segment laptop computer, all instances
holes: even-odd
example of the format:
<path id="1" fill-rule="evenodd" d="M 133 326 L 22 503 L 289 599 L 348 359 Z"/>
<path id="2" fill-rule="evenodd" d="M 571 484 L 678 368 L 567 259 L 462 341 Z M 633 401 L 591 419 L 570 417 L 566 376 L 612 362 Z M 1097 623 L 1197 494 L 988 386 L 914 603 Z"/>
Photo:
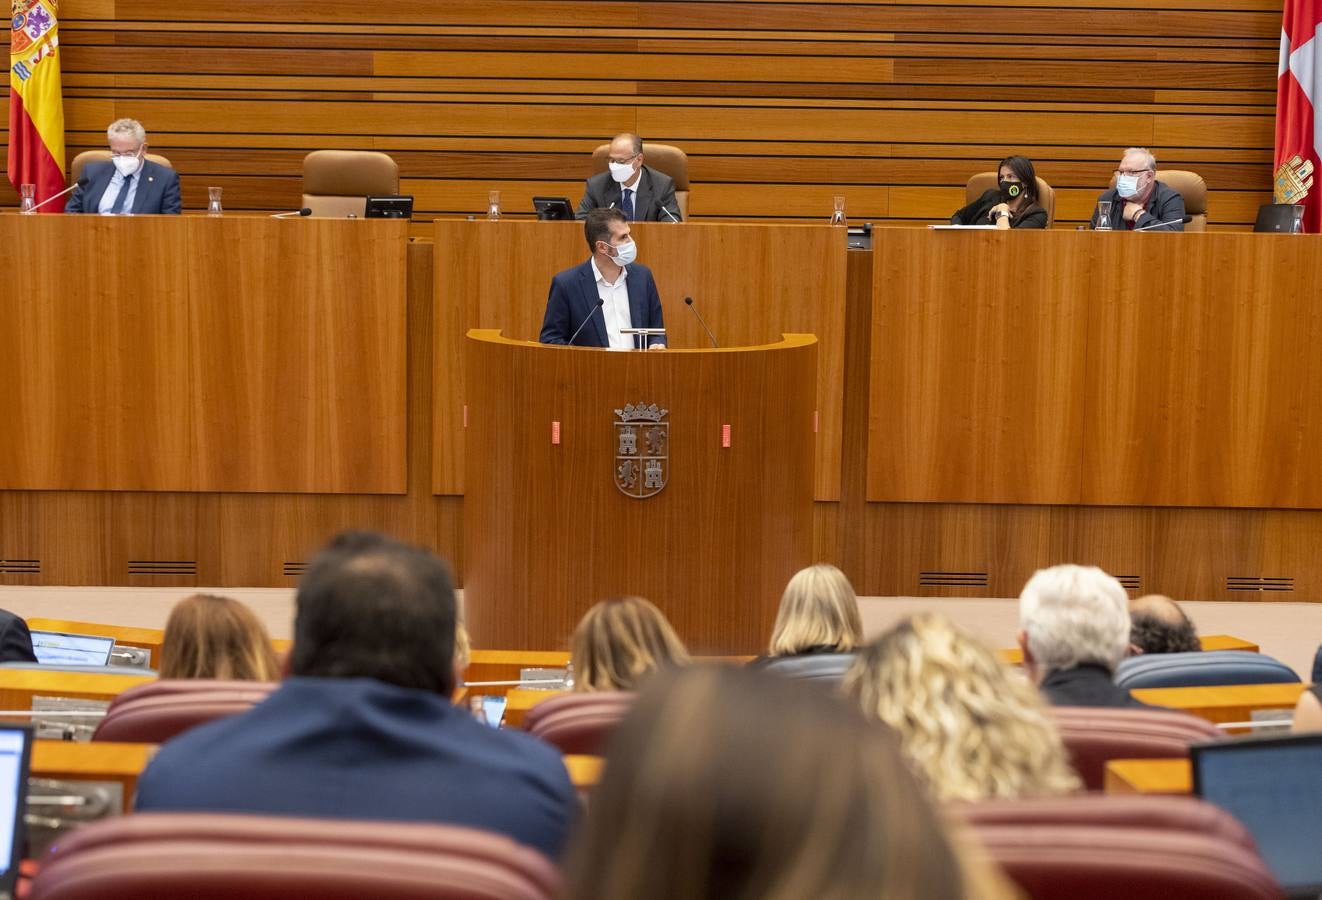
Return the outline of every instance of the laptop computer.
<path id="1" fill-rule="evenodd" d="M 1295 204 L 1264 204 L 1259 208 L 1253 231 L 1257 233 L 1293 233 L 1295 218 Z"/>
<path id="2" fill-rule="evenodd" d="M 33 647 L 38 663 L 45 665 L 70 665 L 107 666 L 115 643 L 113 637 L 33 630 L 31 634 Z"/>
<path id="3" fill-rule="evenodd" d="M 24 824 L 31 757 L 32 731 L 28 725 L 0 723 L 0 900 L 8 900 L 14 896 L 24 844 Z"/>
<path id="4" fill-rule="evenodd" d="M 1194 793 L 1233 814 L 1253 835 L 1263 859 L 1290 898 L 1322 896 L 1322 734 L 1253 738 L 1191 746 Z"/>

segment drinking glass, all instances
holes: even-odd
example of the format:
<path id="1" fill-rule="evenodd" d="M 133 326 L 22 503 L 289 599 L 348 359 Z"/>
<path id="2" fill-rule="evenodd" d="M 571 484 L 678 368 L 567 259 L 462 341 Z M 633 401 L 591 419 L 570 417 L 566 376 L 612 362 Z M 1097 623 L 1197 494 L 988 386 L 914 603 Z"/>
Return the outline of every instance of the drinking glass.
<path id="1" fill-rule="evenodd" d="M 1097 224 L 1094 230 L 1112 230 L 1110 219 L 1112 201 L 1099 201 L 1097 209 Z"/>
<path id="2" fill-rule="evenodd" d="M 24 214 L 33 214 L 35 211 L 35 184 L 22 184 L 20 187 L 21 200 L 20 205 L 20 212 Z"/>
<path id="3" fill-rule="evenodd" d="M 219 216 L 223 214 L 222 201 L 222 187 L 208 187 L 209 200 L 207 210 L 207 214 L 213 216 Z"/>
<path id="4" fill-rule="evenodd" d="M 1292 209 L 1293 220 L 1292 223 L 1292 233 L 1300 234 L 1304 233 L 1304 225 L 1303 220 L 1306 207 L 1302 204 L 1295 204 Z"/>
<path id="5" fill-rule="evenodd" d="M 835 196 L 833 199 L 833 211 L 829 221 L 829 225 L 847 227 L 847 221 L 845 211 L 845 196 Z"/>
<path id="6" fill-rule="evenodd" d="M 499 220 L 501 216 L 500 199 L 500 191 L 496 190 L 489 191 L 489 204 L 487 214 L 487 219 L 493 221 Z"/>

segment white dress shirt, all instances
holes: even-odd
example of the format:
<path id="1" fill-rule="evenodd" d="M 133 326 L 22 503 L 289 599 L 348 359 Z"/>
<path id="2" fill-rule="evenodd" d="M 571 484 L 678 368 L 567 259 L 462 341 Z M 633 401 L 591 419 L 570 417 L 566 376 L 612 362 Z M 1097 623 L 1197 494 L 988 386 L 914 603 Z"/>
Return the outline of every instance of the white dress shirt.
<path id="1" fill-rule="evenodd" d="M 102 214 L 109 214 L 125 183 L 125 177 L 116 169 L 109 183 L 98 204 L 98 212 Z M 142 174 L 142 165 L 135 173 L 122 209 L 122 213 L 131 213 Z"/>
<path id="2" fill-rule="evenodd" d="M 594 256 L 591 262 L 599 297 L 603 302 L 602 313 L 606 328 L 610 350 L 632 350 L 635 346 L 636 336 L 622 334 L 621 329 L 633 328 L 627 286 L 627 268 L 622 268 L 619 276 L 613 284 L 607 281 L 597 266 Z"/>

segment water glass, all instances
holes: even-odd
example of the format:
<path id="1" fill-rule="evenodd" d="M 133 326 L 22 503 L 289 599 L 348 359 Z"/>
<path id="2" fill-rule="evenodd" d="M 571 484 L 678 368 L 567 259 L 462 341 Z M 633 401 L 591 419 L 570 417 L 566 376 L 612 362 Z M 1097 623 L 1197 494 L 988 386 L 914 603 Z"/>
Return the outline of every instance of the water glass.
<path id="1" fill-rule="evenodd" d="M 1110 219 L 1112 201 L 1099 201 L 1097 209 L 1097 223 L 1094 230 L 1112 230 Z"/>
<path id="2" fill-rule="evenodd" d="M 500 197 L 500 191 L 496 190 L 489 191 L 489 204 L 487 214 L 487 219 L 491 221 L 497 221 L 501 218 Z"/>
<path id="3" fill-rule="evenodd" d="M 21 198 L 19 211 L 24 214 L 35 214 L 35 184 L 22 184 L 20 187 L 20 194 Z"/>
<path id="4" fill-rule="evenodd" d="M 1302 204 L 1295 204 L 1292 209 L 1292 233 L 1300 234 L 1304 233 L 1304 224 L 1303 220 L 1305 212 L 1305 206 Z"/>
<path id="5" fill-rule="evenodd" d="M 222 187 L 208 187 L 209 200 L 207 210 L 207 214 L 213 216 L 219 216 L 223 214 L 222 201 Z"/>
<path id="6" fill-rule="evenodd" d="M 847 226 L 847 221 L 845 211 L 845 196 L 835 196 L 833 199 L 833 211 L 829 220 L 830 225 L 843 227 Z"/>

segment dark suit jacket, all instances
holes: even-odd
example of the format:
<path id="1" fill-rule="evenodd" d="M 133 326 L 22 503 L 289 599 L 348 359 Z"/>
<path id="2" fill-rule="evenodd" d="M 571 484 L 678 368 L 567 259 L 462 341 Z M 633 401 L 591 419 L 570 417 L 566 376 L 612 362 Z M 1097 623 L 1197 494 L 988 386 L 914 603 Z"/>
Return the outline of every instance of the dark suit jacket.
<path id="1" fill-rule="evenodd" d="M 598 310 L 599 296 L 592 268 L 592 260 L 580 265 L 559 273 L 552 278 L 540 339 L 543 344 L 567 344 L 577 330 L 576 346 L 610 347 L 603 314 Z M 659 296 L 650 269 L 635 262 L 627 267 L 627 288 L 632 326 L 636 328 L 664 328 Z M 648 346 L 667 343 L 664 336 L 655 336 L 649 339 Z M 592 320 L 579 332 L 579 327 L 590 315 Z"/>
<path id="2" fill-rule="evenodd" d="M 962 208 L 951 217 L 951 224 L 968 225 L 995 225 L 988 216 L 991 209 L 1003 201 L 997 188 L 992 188 L 985 192 L 974 202 Z M 1017 217 L 1011 217 L 1010 228 L 1034 228 L 1043 229 L 1047 227 L 1048 220 L 1047 211 L 1036 203 L 1024 208 Z"/>
<path id="3" fill-rule="evenodd" d="M 631 188 L 637 191 L 634 197 L 634 221 L 677 221 L 682 219 L 676 200 L 674 182 L 671 177 L 647 166 L 643 165 L 638 182 Z M 608 171 L 593 176 L 587 180 L 584 195 L 580 202 L 576 216 L 582 220 L 593 208 L 621 207 L 621 185 L 615 182 Z M 670 216 L 662 212 L 663 207 L 670 212 Z"/>
<path id="4" fill-rule="evenodd" d="M 24 619 L 8 611 L 0 610 L 0 663 L 19 662 L 37 663 L 33 647 L 29 627 Z"/>
<path id="5" fill-rule="evenodd" d="M 1172 224 L 1150 229 L 1152 231 L 1184 231 L 1183 217 L 1186 213 L 1183 197 L 1179 192 L 1161 182 L 1157 181 L 1145 207 L 1145 211 L 1139 215 L 1134 224 L 1135 229 L 1175 220 Z M 1109 219 L 1114 230 L 1126 230 L 1130 226 L 1122 219 L 1125 202 L 1119 195 L 1116 189 L 1112 188 L 1099 195 L 1098 202 L 1110 200 L 1111 204 Z M 1095 208 L 1090 222 L 1092 229 L 1097 227 L 1097 212 Z"/>
<path id="6" fill-rule="evenodd" d="M 579 805 L 559 752 L 522 732 L 492 729 L 438 695 L 365 678 L 289 678 L 267 699 L 246 713 L 199 726 L 164 744 L 138 779 L 137 810 L 238 812 L 332 818 L 429 822 L 470 827 L 501 833 L 557 859 Z"/>
<path id="7" fill-rule="evenodd" d="M 135 178 L 139 178 L 132 208 L 129 212 L 136 214 L 180 214 L 182 209 L 179 176 L 173 169 L 145 160 Z M 115 172 L 113 164 L 107 161 L 86 165 L 79 185 L 70 196 L 65 208 L 65 213 L 85 213 L 96 214 L 101 200 Z"/>
<path id="8" fill-rule="evenodd" d="M 1085 664 L 1071 669 L 1051 671 L 1040 686 L 1049 703 L 1054 706 L 1156 708 L 1134 699 L 1128 691 L 1114 684 L 1112 673 L 1101 665 Z"/>

